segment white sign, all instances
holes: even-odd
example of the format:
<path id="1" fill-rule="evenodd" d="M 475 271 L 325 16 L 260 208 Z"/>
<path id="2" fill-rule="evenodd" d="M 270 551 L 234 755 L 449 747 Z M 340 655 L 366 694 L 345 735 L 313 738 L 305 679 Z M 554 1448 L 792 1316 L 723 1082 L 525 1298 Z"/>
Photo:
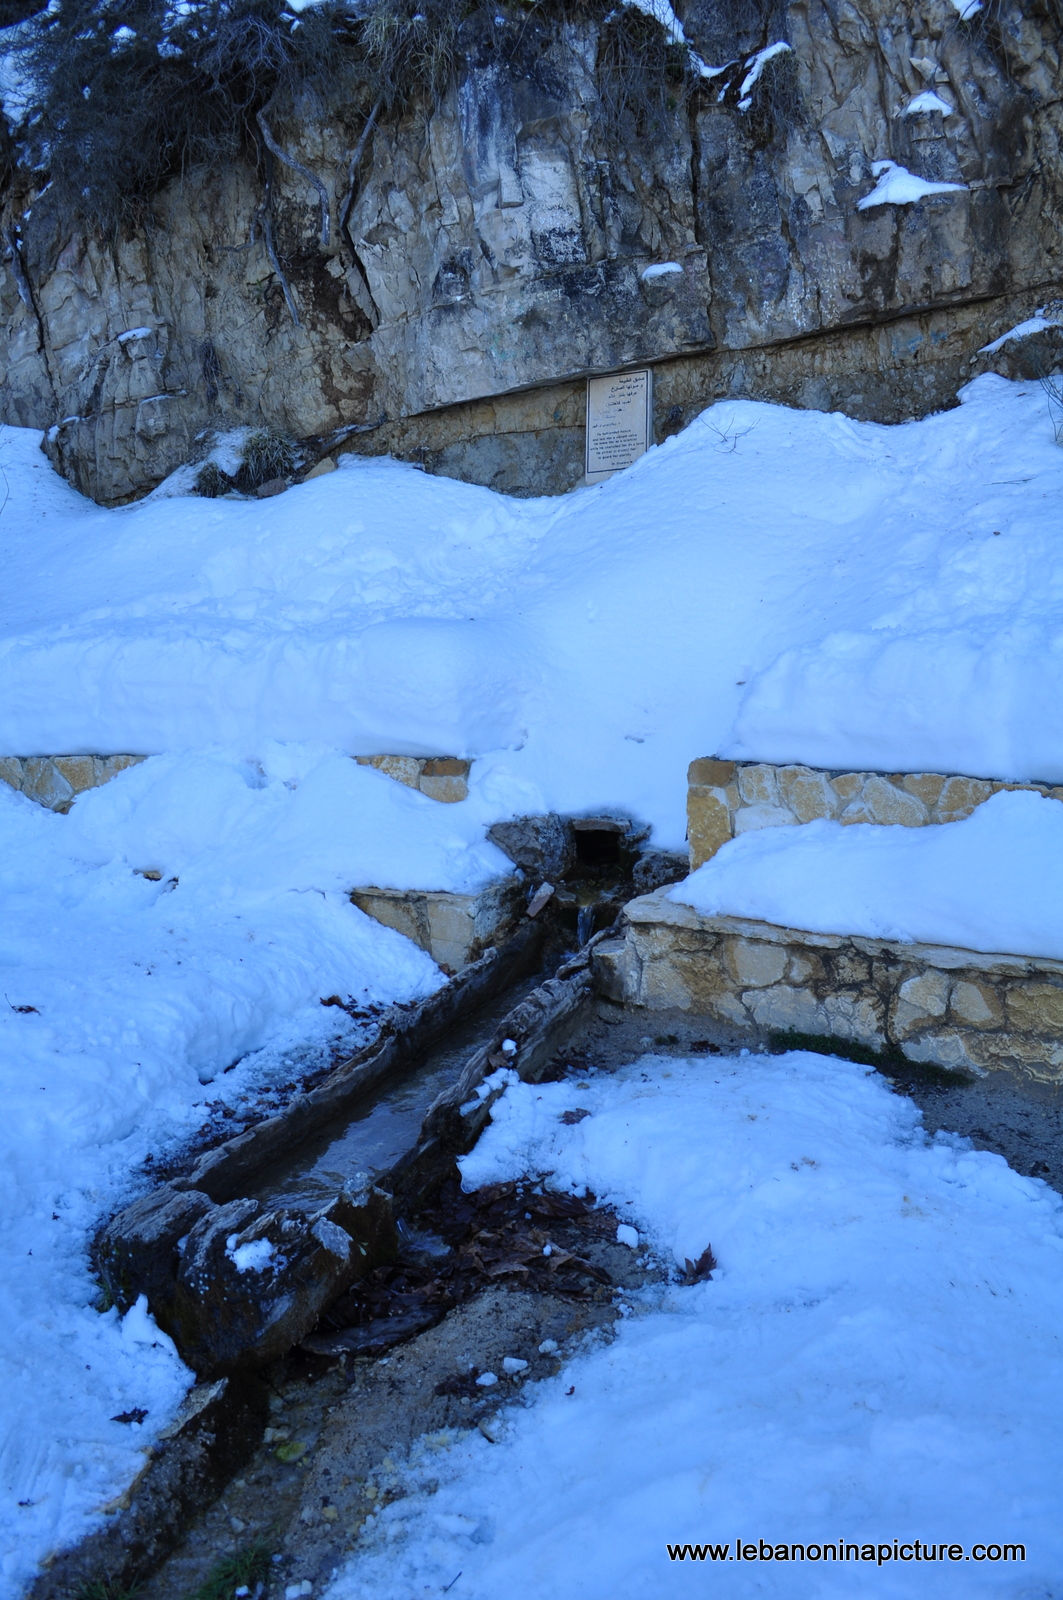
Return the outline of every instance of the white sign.
<path id="1" fill-rule="evenodd" d="M 588 379 L 586 422 L 586 482 L 600 482 L 633 463 L 645 452 L 652 438 L 652 374 L 648 369 Z"/>

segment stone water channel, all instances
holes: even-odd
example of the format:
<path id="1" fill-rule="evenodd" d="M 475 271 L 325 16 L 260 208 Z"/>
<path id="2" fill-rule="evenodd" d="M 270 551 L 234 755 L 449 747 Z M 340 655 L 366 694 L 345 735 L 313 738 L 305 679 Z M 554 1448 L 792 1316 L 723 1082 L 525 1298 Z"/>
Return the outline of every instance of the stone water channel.
<path id="1" fill-rule="evenodd" d="M 140 1600 L 189 1600 L 229 1562 L 244 1563 L 251 1600 L 320 1592 L 351 1549 L 368 1514 L 402 1493 L 405 1453 L 440 1448 L 470 1426 L 495 1439 L 526 1386 L 553 1374 L 586 1340 L 608 1338 L 624 1293 L 675 1270 L 643 1249 L 636 1254 L 616 1242 L 617 1217 L 593 1207 L 567 1213 L 541 1186 L 465 1199 L 457 1190 L 455 1157 L 475 1143 L 512 1068 L 524 1079 L 607 1072 L 646 1053 L 707 1056 L 780 1047 L 767 1030 L 692 1006 L 645 1006 L 614 994 L 616 940 L 630 940 L 641 913 L 631 897 L 683 865 L 633 849 L 621 860 L 622 831 L 591 825 L 583 842 L 565 819 L 542 819 L 499 842 L 539 880 L 549 864 L 560 881 L 540 922 L 523 921 L 506 942 L 486 954 L 281 1114 L 200 1156 L 190 1168 L 131 1207 L 100 1236 L 100 1258 L 121 1306 L 143 1292 L 200 1377 L 185 1409 L 99 1532 L 51 1564 L 31 1590 L 33 1600 L 68 1600 L 101 1581 L 100 1600 L 115 1600 L 135 1586 Z M 1063 1127 L 1058 1088 L 997 1071 L 987 1081 L 884 1057 L 877 1065 L 923 1108 L 928 1133 L 946 1128 L 1063 1189 Z M 524 1237 L 534 1269 L 505 1281 L 464 1271 L 463 1242 L 486 1230 Z M 280 1257 L 274 1301 L 248 1291 L 271 1276 L 238 1270 L 241 1250 L 254 1259 Z M 173 1262 L 179 1254 L 196 1260 L 205 1275 L 182 1300 Z M 576 1268 L 548 1279 L 542 1272 L 541 1240 Z M 469 1376 L 483 1371 L 506 1372 L 504 1382 L 482 1390 Z"/>
<path id="2" fill-rule="evenodd" d="M 436 1385 L 471 1365 L 453 1349 L 464 1340 L 486 1362 L 496 1339 L 523 1349 L 532 1323 L 541 1335 L 527 1354 L 529 1376 L 555 1369 L 537 1345 L 569 1341 L 612 1323 L 615 1285 L 640 1281 L 646 1268 L 615 1242 L 615 1219 L 538 1218 L 572 1246 L 561 1254 L 582 1265 L 569 1283 L 508 1292 L 488 1283 L 459 1283 L 445 1305 L 411 1322 L 386 1303 L 368 1347 L 333 1349 L 339 1305 L 375 1277 L 421 1273 L 456 1254 L 417 1214 L 455 1179 L 454 1157 L 475 1142 L 512 1067 L 529 1080 L 570 1065 L 558 1055 L 594 1005 L 588 939 L 607 930 L 627 899 L 661 875 L 681 876 L 685 862 L 640 850 L 644 838 L 623 819 L 541 819 L 508 830 L 502 844 L 532 887 L 551 869 L 554 886 L 536 922 L 526 917 L 433 997 L 413 1008 L 396 1008 L 374 1040 L 272 1116 L 197 1154 L 103 1228 L 95 1247 L 101 1275 L 121 1311 L 142 1294 L 199 1379 L 175 1423 L 150 1451 L 141 1475 L 114 1504 L 102 1529 L 49 1564 L 32 1589 L 36 1600 L 73 1596 L 102 1581 L 108 1599 L 160 1572 L 180 1530 L 218 1556 L 217 1516 L 227 1516 L 222 1544 L 239 1554 L 241 1535 L 278 1537 L 283 1509 L 309 1469 L 300 1448 L 288 1459 L 282 1446 L 293 1434 L 293 1405 L 302 1444 L 320 1432 L 332 1404 L 356 1407 L 360 1440 L 372 1437 L 374 1372 L 396 1363 L 436 1377 L 406 1419 L 416 1435 L 435 1411 L 455 1425 L 484 1421 L 480 1394 L 436 1393 Z M 249 1456 L 260 1463 L 254 1482 L 267 1485 L 271 1512 L 224 1513 L 227 1488 Z M 387 1400 L 376 1423 L 401 1435 L 405 1425 Z M 176 1595 L 199 1583 L 176 1556 Z M 392 1351 L 397 1336 L 413 1336 L 409 1351 Z M 301 1514 L 296 1543 L 303 1550 L 308 1518 Z M 202 1553 L 186 1557 L 202 1577 Z"/>

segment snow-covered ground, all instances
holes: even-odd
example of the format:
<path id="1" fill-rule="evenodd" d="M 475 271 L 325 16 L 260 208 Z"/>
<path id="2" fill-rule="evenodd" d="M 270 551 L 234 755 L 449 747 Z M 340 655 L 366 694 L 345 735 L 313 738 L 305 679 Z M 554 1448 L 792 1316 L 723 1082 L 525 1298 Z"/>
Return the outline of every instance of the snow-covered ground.
<path id="1" fill-rule="evenodd" d="M 313 1059 L 343 1032 L 344 1013 L 319 1002 L 337 992 L 365 1006 L 431 993 L 444 980 L 428 956 L 353 907 L 343 891 L 356 883 L 423 880 L 456 889 L 474 888 L 509 864 L 484 838 L 474 806 L 445 807 L 333 752 L 290 746 L 267 749 L 254 765 L 215 752 L 154 757 L 77 800 L 69 816 L 55 815 L 0 784 L 0 1063 L 4 1111 L 0 1133 L 0 1594 L 15 1595 L 46 1552 L 76 1536 L 143 1464 L 139 1452 L 166 1423 L 191 1378 L 164 1339 L 144 1342 L 144 1319 L 99 1314 L 86 1251 L 95 1224 L 148 1179 L 134 1176 L 148 1154 L 157 1157 L 203 1122 L 205 1099 L 239 1107 L 244 1096 L 291 1077 L 294 1056 Z M 142 1426 L 110 1420 L 135 1407 L 149 1412 Z"/>
<path id="2" fill-rule="evenodd" d="M 517 501 L 391 462 L 343 458 L 343 469 L 263 503 L 156 497 L 112 512 L 92 507 L 53 475 L 30 432 L 3 430 L 0 457 L 10 491 L 0 530 L 6 584 L 0 602 L 0 753 L 161 752 L 217 743 L 255 757 L 269 740 L 312 740 L 353 753 L 459 754 L 489 758 L 497 813 L 624 805 L 654 826 L 659 845 L 682 847 L 685 769 L 692 756 L 717 753 L 862 770 L 933 770 L 1012 778 L 1063 779 L 1063 680 L 1058 513 L 1063 467 L 1040 388 L 985 375 L 970 386 L 959 409 L 893 428 L 751 402 L 722 402 L 611 482 L 558 499 Z"/>
<path id="3" fill-rule="evenodd" d="M 707 915 L 737 915 L 813 931 L 952 945 L 971 950 L 1063 958 L 1063 803 L 1029 791 L 1000 792 L 962 821 L 921 828 L 816 821 L 803 825 L 750 832 L 732 840 L 669 895 Z"/>
<path id="4" fill-rule="evenodd" d="M 1063 639 L 1057 509 L 1063 466 L 1040 389 L 986 376 L 949 413 L 893 428 L 748 402 L 722 403 L 612 482 L 556 500 L 516 501 L 386 461 L 344 460 L 341 470 L 266 501 L 210 501 L 161 493 L 114 512 L 93 507 L 54 475 L 29 430 L 0 429 L 0 754 L 144 753 L 153 756 L 56 817 L 0 786 L 0 1072 L 6 1113 L 0 1139 L 0 1486 L 0 1591 L 13 1596 L 47 1550 L 76 1536 L 126 1483 L 190 1378 L 146 1323 L 95 1312 L 86 1248 L 95 1222 L 130 1194 L 140 1163 L 193 1131 L 208 1099 L 239 1103 L 301 1053 L 327 1050 L 341 1014 L 318 1003 L 334 990 L 374 1004 L 427 993 L 440 979 L 429 959 L 349 905 L 356 883 L 472 890 L 506 865 L 484 834 L 491 820 L 539 810 L 623 809 L 653 825 L 657 845 L 682 847 L 687 762 L 710 752 L 830 766 L 1063 779 Z M 358 752 L 475 755 L 468 801 L 442 807 L 349 760 Z M 792 921 L 817 927 L 816 872 L 805 911 L 796 854 Z M 149 1411 L 142 1428 L 109 1420 L 136 1406 Z M 1014 1192 L 1004 1184 L 1000 1228 L 1011 1227 Z"/>
<path id="5" fill-rule="evenodd" d="M 634 1296 L 614 1344 L 578 1355 L 523 1408 L 514 1407 L 498 1444 L 473 1431 L 449 1451 L 429 1450 L 404 1473 L 409 1492 L 371 1519 L 327 1600 L 407 1600 L 449 1592 L 473 1600 L 635 1600 L 690 1593 L 733 1596 L 1044 1597 L 1058 1595 L 1063 1559 L 1063 1201 L 1040 1181 L 1017 1176 L 1000 1158 L 922 1134 L 916 1109 L 863 1067 L 796 1052 L 785 1056 L 683 1061 L 647 1056 L 612 1077 L 510 1087 L 493 1109 L 493 1124 L 463 1165 L 466 1187 L 541 1172 L 559 1190 L 590 1188 L 634 1223 L 645 1240 L 681 1265 L 711 1244 L 720 1265 L 710 1282 Z M 886 1546 L 884 1561 L 734 1561 L 735 1541 L 743 1543 Z M 729 1544 L 726 1564 L 671 1563 L 666 1543 Z M 974 1546 L 1024 1543 L 1026 1563 L 968 1559 Z M 961 1559 L 916 1563 L 911 1543 L 962 1546 Z M 570 1127 L 559 1116 L 577 1106 L 593 1113 Z"/>

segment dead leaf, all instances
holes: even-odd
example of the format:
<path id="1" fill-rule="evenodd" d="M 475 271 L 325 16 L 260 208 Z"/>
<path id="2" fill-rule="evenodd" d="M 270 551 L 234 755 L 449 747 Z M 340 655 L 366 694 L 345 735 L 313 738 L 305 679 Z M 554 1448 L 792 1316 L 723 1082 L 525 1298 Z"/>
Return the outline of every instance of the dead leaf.
<path id="1" fill-rule="evenodd" d="M 688 1258 L 685 1261 L 685 1269 L 684 1282 L 688 1285 L 711 1280 L 712 1271 L 718 1267 L 718 1263 L 713 1253 L 711 1245 L 707 1245 L 695 1263 Z"/>
<path id="2" fill-rule="evenodd" d="M 111 1420 L 124 1424 L 141 1424 L 149 1413 L 146 1409 L 136 1407 L 114 1416 L 109 1420 Z"/>

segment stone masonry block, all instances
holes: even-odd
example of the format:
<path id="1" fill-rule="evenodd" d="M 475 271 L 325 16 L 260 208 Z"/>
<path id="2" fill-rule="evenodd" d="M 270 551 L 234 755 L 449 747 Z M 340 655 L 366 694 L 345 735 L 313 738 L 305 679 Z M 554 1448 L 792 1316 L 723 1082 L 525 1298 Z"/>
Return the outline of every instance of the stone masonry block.
<path id="1" fill-rule="evenodd" d="M 968 1051 L 976 1067 L 991 1071 L 1001 1069 L 1017 1071 L 1040 1080 L 1058 1082 L 1063 1076 L 1063 1039 L 1031 1036 L 1008 1031 L 994 1032 L 971 1033 L 966 1041 Z"/>
<path id="2" fill-rule="evenodd" d="M 468 798 L 468 786 L 465 776 L 437 775 L 422 774 L 418 786 L 421 793 L 438 802 L 445 803 L 458 803 Z"/>
<path id="3" fill-rule="evenodd" d="M 866 775 L 859 773 L 844 773 L 838 775 L 829 781 L 843 806 L 849 805 L 861 792 Z"/>
<path id="4" fill-rule="evenodd" d="M 983 1072 L 968 1050 L 968 1041 L 957 1031 L 935 1031 L 923 1035 L 906 1045 L 904 1053 L 907 1059 L 916 1062 L 931 1064 L 950 1070 Z"/>
<path id="5" fill-rule="evenodd" d="M 30 758 L 25 761 L 22 791 L 28 796 L 47 808 L 57 810 L 65 808 L 74 797 L 74 788 L 56 769 L 54 762 L 49 758 Z"/>
<path id="6" fill-rule="evenodd" d="M 835 1037 L 850 1039 L 879 1049 L 885 1042 L 885 1030 L 881 1004 L 875 995 L 843 992 L 828 995 L 820 1002 L 827 1021 L 826 1032 Z"/>
<path id="7" fill-rule="evenodd" d="M 729 953 L 731 965 L 738 983 L 743 987 L 764 987 L 777 983 L 783 976 L 787 968 L 788 953 L 785 946 L 744 939 L 737 939 L 732 942 Z"/>
<path id="8" fill-rule="evenodd" d="M 723 789 L 699 786 L 690 786 L 687 797 L 687 826 L 691 871 L 695 869 L 713 856 L 722 845 L 732 837 L 731 813 Z"/>
<path id="9" fill-rule="evenodd" d="M 750 991 L 742 996 L 757 1025 L 766 1029 L 823 1035 L 830 1032 L 826 1014 L 807 990 L 784 985 Z"/>
<path id="10" fill-rule="evenodd" d="M 902 787 L 910 794 L 916 797 L 930 812 L 936 806 L 945 780 L 941 774 L 906 774 L 902 780 Z"/>
<path id="11" fill-rule="evenodd" d="M 405 756 L 381 755 L 379 756 L 361 756 L 356 758 L 358 764 L 371 766 L 397 781 L 411 788 L 418 788 L 423 764 L 422 759 Z"/>
<path id="12" fill-rule="evenodd" d="M 740 795 L 745 805 L 779 806 L 779 794 L 774 767 L 768 764 L 760 763 L 739 768 L 737 776 Z"/>
<path id="13" fill-rule="evenodd" d="M 0 780 L 8 784 L 15 789 L 21 791 L 23 782 L 23 763 L 18 757 L 0 757 Z"/>
<path id="14" fill-rule="evenodd" d="M 1056 1038 L 1063 1036 L 1063 987 L 1045 983 L 1010 984 L 1006 997 L 1008 1019 L 1012 1027 L 1020 1031 Z"/>
<path id="15" fill-rule="evenodd" d="M 960 1021 L 974 1027 L 1000 1026 L 1004 1019 L 1004 1012 L 999 995 L 989 984 L 961 980 L 954 985 L 950 1003 L 951 1015 Z"/>
<path id="16" fill-rule="evenodd" d="M 120 754 L 104 757 L 94 757 L 97 787 L 108 781 L 120 772 L 139 764 L 148 758 L 142 755 Z"/>
<path id="17" fill-rule="evenodd" d="M 925 806 L 917 797 L 904 791 L 878 775 L 872 775 L 865 782 L 862 794 L 863 802 L 870 812 L 874 822 L 887 825 L 922 826 L 927 822 L 928 816 Z"/>
<path id="18" fill-rule="evenodd" d="M 79 794 L 97 785 L 96 765 L 93 757 L 89 755 L 80 756 L 57 756 L 53 758 L 56 771 L 69 783 L 75 794 Z"/>
<path id="19" fill-rule="evenodd" d="M 912 977 L 902 983 L 893 1007 L 892 1028 L 895 1039 L 902 1039 L 945 1015 L 949 996 L 949 980 L 944 974 L 930 970 Z"/>
<path id="20" fill-rule="evenodd" d="M 963 819 L 993 793 L 993 785 L 987 781 L 964 777 L 949 777 L 943 786 L 937 805 L 938 820 L 944 823 Z"/>
<path id="21" fill-rule="evenodd" d="M 725 761 L 714 758 L 699 758 L 689 763 L 687 779 L 688 784 L 705 787 L 724 787 L 735 778 L 736 764 L 732 761 Z"/>
<path id="22" fill-rule="evenodd" d="M 739 808 L 734 814 L 734 831 L 736 836 L 745 832 L 775 827 L 792 826 L 797 824 L 797 819 L 789 809 L 778 805 L 756 804 Z"/>
<path id="23" fill-rule="evenodd" d="M 782 767 L 777 770 L 781 802 L 790 808 L 799 823 L 806 823 L 814 820 L 835 818 L 840 808 L 838 796 L 831 786 L 824 773 L 801 767 Z"/>

